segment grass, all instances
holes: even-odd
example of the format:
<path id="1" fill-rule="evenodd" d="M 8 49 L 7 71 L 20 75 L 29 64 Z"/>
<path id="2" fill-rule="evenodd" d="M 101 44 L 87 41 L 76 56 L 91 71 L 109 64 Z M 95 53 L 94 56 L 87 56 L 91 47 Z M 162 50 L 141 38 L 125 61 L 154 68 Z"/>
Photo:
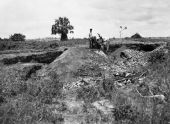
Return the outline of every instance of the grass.
<path id="1" fill-rule="evenodd" d="M 57 48 L 62 46 L 66 46 L 70 47 L 78 45 L 88 45 L 88 39 L 71 39 L 67 41 L 50 40 L 46 41 L 35 40 L 17 41 L 0 41 L 0 51 L 9 50 L 25 50 L 30 49 L 39 50 L 52 49 Z M 110 44 L 119 44 L 117 45 L 126 44 L 156 44 L 154 43 L 160 44 L 165 42 L 169 42 L 169 39 L 149 39 L 143 38 L 141 39 L 110 39 Z"/>
<path id="2" fill-rule="evenodd" d="M 42 50 L 40 51 L 44 50 L 48 50 L 58 48 L 62 46 L 72 47 L 78 45 L 86 45 L 88 44 L 88 40 L 86 39 L 71 39 L 73 40 L 64 41 L 52 40 L 47 42 L 45 41 L 28 40 L 26 41 L 0 41 L 0 52 L 3 52 L 4 54 L 4 51 L 9 50 L 7 51 L 11 50 L 11 53 L 16 52 L 18 49 L 18 52 L 22 52 L 32 50 L 37 51 Z"/>
<path id="3" fill-rule="evenodd" d="M 43 49 L 41 50 L 45 49 L 58 47 L 58 43 L 57 45 L 55 41 L 45 42 L 28 41 L 0 41 L 0 49 L 1 51 L 8 50 L 21 50 L 34 49 L 38 50 L 39 49 Z"/>
<path id="4" fill-rule="evenodd" d="M 56 123 L 60 121 L 63 121 L 62 117 L 59 114 L 58 116 L 53 114 L 51 109 L 49 107 L 53 102 L 53 98 L 61 99 L 62 97 L 60 91 L 62 87 L 62 83 L 57 80 L 57 75 L 53 74 L 50 74 L 51 76 L 50 80 L 39 80 L 41 79 L 35 77 L 26 81 L 22 78 L 24 75 L 22 71 L 20 70 L 19 66 L 7 67 L 2 66 L 0 72 L 0 80 L 1 78 L 0 85 L 1 85 L 0 90 L 0 122 L 3 124 L 12 124 L 33 123 L 37 123 L 39 120 L 51 123 L 55 122 Z"/>

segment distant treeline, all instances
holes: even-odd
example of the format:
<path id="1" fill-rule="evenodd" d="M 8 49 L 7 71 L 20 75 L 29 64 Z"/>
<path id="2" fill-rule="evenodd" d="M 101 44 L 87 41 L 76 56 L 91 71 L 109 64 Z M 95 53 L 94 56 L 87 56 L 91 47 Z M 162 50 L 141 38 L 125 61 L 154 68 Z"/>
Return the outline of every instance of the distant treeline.
<path id="1" fill-rule="evenodd" d="M 26 36 L 20 33 L 14 33 L 14 34 L 9 36 L 9 38 L 3 38 L 5 39 L 0 38 L 0 41 L 7 41 L 11 40 L 12 41 L 25 41 Z"/>
<path id="2" fill-rule="evenodd" d="M 0 41 L 10 41 L 10 39 L 8 38 L 1 38 L 0 36 Z"/>

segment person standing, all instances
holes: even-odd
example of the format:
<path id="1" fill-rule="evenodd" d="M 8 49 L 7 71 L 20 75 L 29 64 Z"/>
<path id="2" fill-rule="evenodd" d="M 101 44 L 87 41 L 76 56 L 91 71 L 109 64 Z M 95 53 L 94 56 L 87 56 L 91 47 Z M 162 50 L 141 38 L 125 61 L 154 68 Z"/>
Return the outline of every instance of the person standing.
<path id="1" fill-rule="evenodd" d="M 92 29 L 90 29 L 89 38 L 89 48 L 92 48 L 93 46 L 93 38 L 92 33 Z"/>
<path id="2" fill-rule="evenodd" d="M 90 29 L 89 38 L 93 37 L 92 36 L 92 29 Z"/>

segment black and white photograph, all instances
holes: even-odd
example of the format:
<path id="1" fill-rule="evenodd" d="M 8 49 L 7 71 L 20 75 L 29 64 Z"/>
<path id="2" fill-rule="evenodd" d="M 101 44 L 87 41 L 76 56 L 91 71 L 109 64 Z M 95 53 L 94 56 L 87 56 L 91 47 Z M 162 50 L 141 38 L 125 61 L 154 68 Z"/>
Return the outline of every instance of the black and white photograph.
<path id="1" fill-rule="evenodd" d="M 0 124 L 170 124 L 170 13 L 170 0 L 0 0 Z"/>

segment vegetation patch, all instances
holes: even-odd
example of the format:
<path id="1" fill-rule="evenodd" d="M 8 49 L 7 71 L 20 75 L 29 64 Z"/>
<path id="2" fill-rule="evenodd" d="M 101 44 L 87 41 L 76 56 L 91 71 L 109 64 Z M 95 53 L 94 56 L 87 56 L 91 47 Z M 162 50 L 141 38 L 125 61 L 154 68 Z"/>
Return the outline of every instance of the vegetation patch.
<path id="1" fill-rule="evenodd" d="M 133 108 L 129 105 L 122 105 L 124 106 L 119 106 L 115 108 L 114 107 L 113 114 L 114 116 L 116 121 L 128 120 L 129 121 L 134 123 L 138 116 L 136 115 L 140 114 Z"/>

